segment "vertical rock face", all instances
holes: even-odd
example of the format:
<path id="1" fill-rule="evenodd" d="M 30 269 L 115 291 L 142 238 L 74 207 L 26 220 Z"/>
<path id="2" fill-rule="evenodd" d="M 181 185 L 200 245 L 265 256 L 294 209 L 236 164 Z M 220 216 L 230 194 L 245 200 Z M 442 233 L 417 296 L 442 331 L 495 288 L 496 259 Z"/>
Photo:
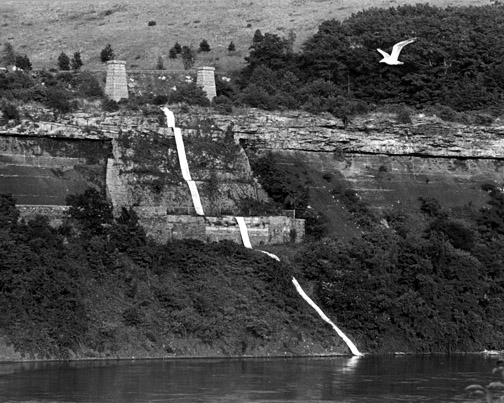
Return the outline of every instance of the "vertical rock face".
<path id="1" fill-rule="evenodd" d="M 273 152 L 282 165 L 301 177 L 310 191 L 313 207 L 329 215 L 338 225 L 333 230 L 352 235 L 359 228 L 350 228 L 351 217 L 347 213 L 342 190 L 349 189 L 355 192 L 357 197 L 371 207 L 380 210 L 398 207 L 417 213 L 420 205 L 419 197 L 437 199 L 443 207 L 457 210 L 462 214 L 466 211 L 486 206 L 488 196 L 481 186 L 488 183 L 502 187 L 504 180 L 504 127 L 494 126 L 469 126 L 441 121 L 435 117 L 414 116 L 412 124 L 398 124 L 392 116 L 378 114 L 354 119 L 345 131 L 342 122 L 329 115 L 316 116 L 302 112 L 265 113 L 253 109 L 242 115 L 214 116 L 215 124 L 222 129 L 232 126 L 234 135 L 245 149 Z"/>
<path id="2" fill-rule="evenodd" d="M 105 94 L 111 99 L 118 101 L 122 99 L 128 99 L 128 90 L 126 74 L 126 62 L 117 60 L 111 60 L 107 62 L 107 74 L 106 79 Z"/>
<path id="3" fill-rule="evenodd" d="M 107 157 L 111 154 L 111 143 L 107 141 L 29 136 L 0 136 L 0 193 L 11 193 L 20 205 L 45 205 L 64 206 L 66 197 L 70 194 L 81 193 L 91 186 L 104 190 L 106 186 L 105 177 Z"/>

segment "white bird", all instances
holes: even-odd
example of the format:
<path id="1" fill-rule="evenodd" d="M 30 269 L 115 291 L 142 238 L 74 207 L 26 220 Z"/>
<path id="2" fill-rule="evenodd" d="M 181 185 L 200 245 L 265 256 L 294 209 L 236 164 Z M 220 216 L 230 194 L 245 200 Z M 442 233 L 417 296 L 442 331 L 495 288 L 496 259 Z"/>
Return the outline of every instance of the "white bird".
<path id="1" fill-rule="evenodd" d="M 392 53 L 390 55 L 386 52 L 378 48 L 377 50 L 383 57 L 383 59 L 379 61 L 381 62 L 379 63 L 385 63 L 389 65 L 400 65 L 404 64 L 404 63 L 398 60 L 399 55 L 403 47 L 415 41 L 416 39 L 417 38 L 412 38 L 400 42 L 394 45 L 392 49 Z"/>

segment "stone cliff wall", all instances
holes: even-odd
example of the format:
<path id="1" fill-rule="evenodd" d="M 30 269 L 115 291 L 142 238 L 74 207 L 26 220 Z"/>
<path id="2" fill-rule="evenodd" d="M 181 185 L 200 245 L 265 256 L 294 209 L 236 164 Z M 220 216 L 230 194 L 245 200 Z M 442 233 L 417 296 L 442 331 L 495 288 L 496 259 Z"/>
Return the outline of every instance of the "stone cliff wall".
<path id="1" fill-rule="evenodd" d="M 194 214 L 190 193 L 180 171 L 172 129 L 162 128 L 163 120 L 158 116 L 126 116 L 115 112 L 90 115 L 80 113 L 68 115 L 58 122 L 23 121 L 17 126 L 5 127 L 0 136 L 0 193 L 12 193 L 23 210 L 23 217 L 30 218 L 38 211 L 51 218 L 55 224 L 61 221 L 61 210 L 68 194 L 81 193 L 90 186 L 106 190 L 116 212 L 123 207 L 133 206 L 140 214 L 142 223 L 150 235 L 161 241 L 183 237 L 192 237 L 203 240 L 236 239 L 238 228 L 233 224 L 220 224 L 223 214 L 241 215 L 240 201 L 246 198 L 265 201 L 267 196 L 253 177 L 246 154 L 235 139 L 224 131 L 202 130 L 207 120 L 194 120 L 184 130 L 187 155 L 193 177 L 198 185 L 206 217 L 204 221 L 188 215 Z M 296 220 L 285 217 L 261 218 L 262 231 L 253 236 L 255 244 L 300 241 L 304 234 L 303 220 Z M 213 225 L 211 216 L 216 217 Z"/>
<path id="2" fill-rule="evenodd" d="M 215 242 L 223 240 L 230 240 L 238 243 L 242 242 L 239 228 L 234 216 L 224 216 L 214 217 L 210 216 L 164 215 L 145 214 L 144 212 L 137 210 L 140 217 L 140 223 L 146 230 L 148 235 L 163 243 L 167 241 L 188 238 L 196 239 L 206 242 Z M 267 216 L 245 217 L 251 244 L 256 247 L 261 245 L 300 242 L 304 236 L 304 220 L 291 218 L 283 216 Z"/>
<path id="3" fill-rule="evenodd" d="M 504 181 L 504 127 L 497 123 L 491 126 L 470 126 L 442 121 L 434 116 L 413 116 L 413 124 L 398 124 L 393 115 L 377 114 L 353 119 L 345 131 L 341 121 L 329 115 L 316 116 L 303 112 L 265 113 L 261 111 L 252 110 L 240 115 L 221 115 L 213 117 L 216 126 L 221 129 L 232 126 L 234 135 L 245 149 L 274 152 L 283 164 L 315 171 L 308 184 L 316 200 L 322 200 L 324 191 L 327 195 L 334 187 L 343 185 L 355 190 L 362 200 L 377 208 L 387 208 L 399 205 L 407 209 L 418 209 L 420 197 L 435 197 L 447 208 L 469 207 L 478 209 L 487 202 L 487 194 L 481 188 L 482 183 L 490 183 L 501 186 Z M 326 198 L 322 210 L 340 211 L 344 216 L 344 208 L 337 198 Z"/>
<path id="4" fill-rule="evenodd" d="M 501 186 L 504 178 L 504 127 L 495 124 L 491 126 L 468 126 L 444 122 L 433 116 L 414 116 L 412 124 L 398 124 L 392 115 L 377 114 L 353 119 L 345 131 L 341 121 L 329 115 L 316 116 L 303 112 L 267 113 L 255 110 L 229 115 L 219 115 L 204 109 L 193 109 L 188 114 L 176 109 L 177 123 L 184 133 L 191 172 L 201 191 L 205 212 L 211 217 L 239 213 L 238 201 L 246 197 L 264 199 L 265 195 L 252 176 L 244 150 L 273 151 L 284 165 L 300 172 L 309 171 L 311 176 L 306 182 L 318 209 L 340 215 L 342 225 L 348 225 L 348 214 L 337 197 L 332 196 L 336 187 L 346 186 L 356 191 L 359 197 L 374 207 L 382 209 L 400 205 L 407 209 L 418 209 L 420 197 L 435 197 L 447 208 L 479 208 L 486 203 L 487 195 L 481 188 L 482 183 L 490 183 Z M 64 166 L 85 162 L 64 160 L 72 156 L 48 152 L 45 162 L 40 150 L 60 149 L 65 142 L 60 142 L 58 146 L 37 146 L 33 141 L 40 138 L 63 139 L 69 144 L 79 144 L 70 140 L 94 141 L 98 144 L 108 144 L 112 154 L 99 164 L 104 173 L 108 191 L 115 207 L 128 206 L 151 211 L 151 217 L 192 214 L 192 207 L 190 195 L 180 175 L 172 131 L 162 126 L 162 116 L 127 116 L 116 113 L 103 113 L 94 115 L 74 114 L 57 123 L 23 121 L 19 126 L 7 127 L 3 129 L 0 168 L 5 170 L 8 164 L 28 167 L 50 165 L 46 167 L 55 178 Z M 25 142 L 30 151 L 11 152 L 9 143 Z M 209 238 L 211 232 L 198 224 L 193 228 L 200 238 Z M 168 231 L 160 227 L 151 231 L 168 240 Z"/>

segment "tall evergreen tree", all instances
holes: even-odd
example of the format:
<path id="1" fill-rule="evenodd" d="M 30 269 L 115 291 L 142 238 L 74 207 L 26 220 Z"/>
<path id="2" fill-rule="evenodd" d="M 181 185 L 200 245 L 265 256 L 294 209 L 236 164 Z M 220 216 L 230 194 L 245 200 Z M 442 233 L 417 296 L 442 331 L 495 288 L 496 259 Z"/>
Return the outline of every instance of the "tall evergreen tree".
<path id="1" fill-rule="evenodd" d="M 66 53 L 62 51 L 58 58 L 58 67 L 60 70 L 64 70 L 66 71 L 70 70 L 70 59 Z"/>
<path id="2" fill-rule="evenodd" d="M 8 66 L 11 65 L 15 65 L 16 58 L 16 54 L 14 50 L 13 46 L 10 42 L 6 42 L 4 45 L 3 54 L 3 60 L 4 64 Z"/>
<path id="3" fill-rule="evenodd" d="M 195 53 L 193 49 L 187 46 L 183 46 L 182 51 L 182 57 L 183 61 L 184 69 L 187 70 L 191 69 L 195 62 L 196 58 L 196 57 Z"/>
<path id="4" fill-rule="evenodd" d="M 73 55 L 71 62 L 71 66 L 73 70 L 78 70 L 82 67 L 83 63 L 82 61 L 80 52 L 75 52 Z"/>
<path id="5" fill-rule="evenodd" d="M 199 47 L 199 51 L 202 52 L 209 52 L 211 49 L 209 44 L 206 39 L 203 39 L 200 44 Z"/>
<path id="6" fill-rule="evenodd" d="M 27 56 L 25 55 L 17 55 L 15 61 L 15 66 L 25 71 L 30 71 L 32 70 L 32 66 L 31 62 Z"/>
<path id="7" fill-rule="evenodd" d="M 110 60 L 112 60 L 115 58 L 115 54 L 110 44 L 107 44 L 105 48 L 103 49 L 102 50 L 100 54 L 100 58 L 103 63 L 105 63 Z"/>

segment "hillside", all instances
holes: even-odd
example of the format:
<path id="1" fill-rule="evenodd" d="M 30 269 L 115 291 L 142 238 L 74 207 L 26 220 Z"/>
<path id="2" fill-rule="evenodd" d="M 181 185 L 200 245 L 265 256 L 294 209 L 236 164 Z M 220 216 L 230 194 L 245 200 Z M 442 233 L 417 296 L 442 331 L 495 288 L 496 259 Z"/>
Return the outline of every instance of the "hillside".
<path id="1" fill-rule="evenodd" d="M 85 69 L 99 69 L 104 68 L 99 59 L 100 52 L 109 42 L 118 58 L 128 61 L 127 69 L 154 69 L 159 56 L 163 57 L 165 69 L 183 69 L 181 59 L 172 60 L 168 58 L 169 49 L 177 42 L 183 45 L 193 46 L 196 51 L 203 38 L 207 40 L 212 50 L 206 54 L 199 53 L 196 65 L 213 65 L 220 71 L 227 71 L 242 67 L 255 30 L 288 36 L 291 30 L 296 36 L 295 48 L 315 33 L 321 21 L 331 19 L 344 19 L 363 9 L 373 7 L 394 7 L 405 4 L 417 4 L 416 0 L 397 1 L 393 0 L 345 0 L 337 2 L 318 0 L 279 0 L 272 3 L 266 0 L 210 0 L 203 2 L 192 0 L 174 0 L 167 3 L 160 0 L 118 2 L 114 0 L 22 0 L 18 1 L 5 1 L 0 4 L 0 37 L 3 42 L 10 41 L 16 51 L 29 57 L 35 69 L 56 67 L 59 54 L 65 52 L 70 55 L 80 50 Z M 492 2 L 482 0 L 445 0 L 434 3 L 438 7 L 449 6 L 487 5 Z M 230 54 L 227 49 L 232 40 L 236 46 L 236 51 Z M 149 21 L 155 21 L 155 25 L 148 26 Z"/>

